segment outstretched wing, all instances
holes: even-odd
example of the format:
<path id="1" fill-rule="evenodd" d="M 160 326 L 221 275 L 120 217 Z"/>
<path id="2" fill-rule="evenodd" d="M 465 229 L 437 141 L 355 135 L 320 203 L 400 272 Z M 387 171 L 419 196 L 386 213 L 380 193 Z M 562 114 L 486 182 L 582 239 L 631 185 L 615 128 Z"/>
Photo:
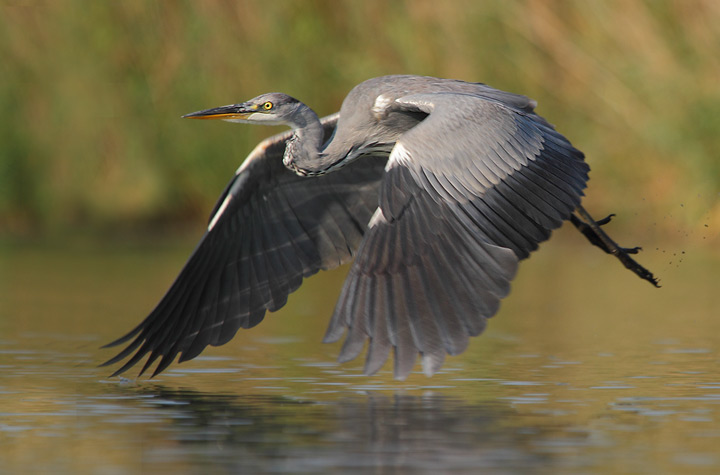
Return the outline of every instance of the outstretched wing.
<path id="1" fill-rule="evenodd" d="M 150 354 L 141 374 L 158 358 L 162 357 L 153 375 L 161 372 L 181 353 L 179 361 L 195 358 L 208 345 L 221 345 L 229 341 L 240 328 L 250 328 L 263 320 L 266 310 L 275 311 L 286 303 L 288 294 L 296 290 L 304 278 L 324 269 L 335 267 L 349 260 L 359 245 L 371 216 L 377 207 L 380 182 L 387 157 L 370 157 L 355 162 L 331 174 L 311 179 L 298 176 L 283 166 L 282 157 L 290 131 L 265 140 L 251 153 L 227 187 L 214 209 L 207 231 L 168 292 L 147 318 L 128 334 L 108 345 L 113 346 L 134 339 L 125 349 L 104 364 L 109 365 L 133 355 L 114 375 L 122 373 Z M 337 120 L 337 114 L 322 119 L 327 139 L 332 134 Z"/>
<path id="2" fill-rule="evenodd" d="M 541 117 L 528 110 L 486 95 L 442 92 L 404 96 L 388 106 L 390 112 L 428 114 L 425 120 L 402 135 L 390 155 L 381 191 L 380 206 L 359 249 L 331 321 L 325 341 L 339 340 L 347 326 L 348 334 L 339 358 L 342 362 L 358 356 L 368 338 L 370 342 L 364 371 L 371 375 L 383 365 L 391 349 L 395 352 L 395 377 L 404 378 L 411 370 L 420 352 L 425 373 L 431 374 L 441 366 L 446 355 L 463 352 L 470 336 L 481 334 L 488 318 L 496 313 L 501 299 L 506 296 L 520 260 L 526 257 L 566 219 L 580 202 L 589 169 L 582 154 Z"/>

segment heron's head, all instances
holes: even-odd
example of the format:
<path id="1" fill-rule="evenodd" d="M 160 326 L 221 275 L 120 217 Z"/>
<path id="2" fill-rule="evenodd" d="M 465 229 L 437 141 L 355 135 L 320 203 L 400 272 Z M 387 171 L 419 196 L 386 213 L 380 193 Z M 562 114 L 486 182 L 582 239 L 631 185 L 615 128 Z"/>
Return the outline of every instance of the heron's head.
<path id="1" fill-rule="evenodd" d="M 255 123 L 269 125 L 287 125 L 294 126 L 297 112 L 302 103 L 289 95 L 281 93 L 267 93 L 240 104 L 235 104 L 199 111 L 184 115 L 183 118 L 204 119 L 219 119 L 231 122 L 244 123 Z"/>

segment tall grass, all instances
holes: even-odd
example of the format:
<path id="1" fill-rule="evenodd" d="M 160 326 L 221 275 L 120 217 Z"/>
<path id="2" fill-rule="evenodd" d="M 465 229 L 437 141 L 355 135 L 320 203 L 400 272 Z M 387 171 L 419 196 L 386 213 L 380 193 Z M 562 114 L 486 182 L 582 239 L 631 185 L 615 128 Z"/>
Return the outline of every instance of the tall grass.
<path id="1" fill-rule="evenodd" d="M 323 115 L 337 110 L 348 89 L 366 78 L 388 73 L 416 73 L 480 81 L 537 98 L 540 111 L 586 153 L 593 170 L 587 201 L 600 212 L 621 211 L 630 230 L 671 238 L 680 231 L 717 243 L 720 212 L 720 5 L 717 1 L 447 1 L 220 1 L 13 1 L 0 3 L 0 233 L 48 232 L 80 226 L 110 228 L 194 220 L 203 218 L 223 185 L 254 143 L 272 131 L 262 128 L 182 121 L 179 116 L 190 111 L 243 100 L 265 91 L 282 90 L 302 99 Z"/>

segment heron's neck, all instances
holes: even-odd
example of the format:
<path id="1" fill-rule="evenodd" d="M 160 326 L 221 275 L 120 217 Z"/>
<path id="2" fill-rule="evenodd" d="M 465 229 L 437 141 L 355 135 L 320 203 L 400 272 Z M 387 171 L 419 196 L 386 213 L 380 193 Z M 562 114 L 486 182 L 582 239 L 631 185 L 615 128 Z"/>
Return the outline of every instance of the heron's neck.
<path id="1" fill-rule="evenodd" d="M 302 104 L 290 125 L 294 128 L 294 133 L 287 142 L 283 160 L 286 167 L 294 171 L 299 175 L 310 176 L 322 174 L 332 165 L 332 161 L 320 153 L 323 145 L 324 137 L 323 127 L 315 112 L 306 105 Z"/>

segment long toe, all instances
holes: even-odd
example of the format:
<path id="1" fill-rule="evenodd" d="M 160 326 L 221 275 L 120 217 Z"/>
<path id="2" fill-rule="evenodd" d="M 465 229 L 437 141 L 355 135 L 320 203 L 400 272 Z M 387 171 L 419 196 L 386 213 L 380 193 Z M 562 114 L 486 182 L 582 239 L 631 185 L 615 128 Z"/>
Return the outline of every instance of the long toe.
<path id="1" fill-rule="evenodd" d="M 638 254 L 642 249 L 641 247 L 637 246 L 636 247 L 630 248 L 621 248 L 623 252 L 627 253 L 628 254 Z"/>
<path id="2" fill-rule="evenodd" d="M 612 214 L 610 214 L 604 218 L 596 222 L 597 225 L 602 226 L 608 224 L 612 219 L 615 215 L 613 212 Z"/>

